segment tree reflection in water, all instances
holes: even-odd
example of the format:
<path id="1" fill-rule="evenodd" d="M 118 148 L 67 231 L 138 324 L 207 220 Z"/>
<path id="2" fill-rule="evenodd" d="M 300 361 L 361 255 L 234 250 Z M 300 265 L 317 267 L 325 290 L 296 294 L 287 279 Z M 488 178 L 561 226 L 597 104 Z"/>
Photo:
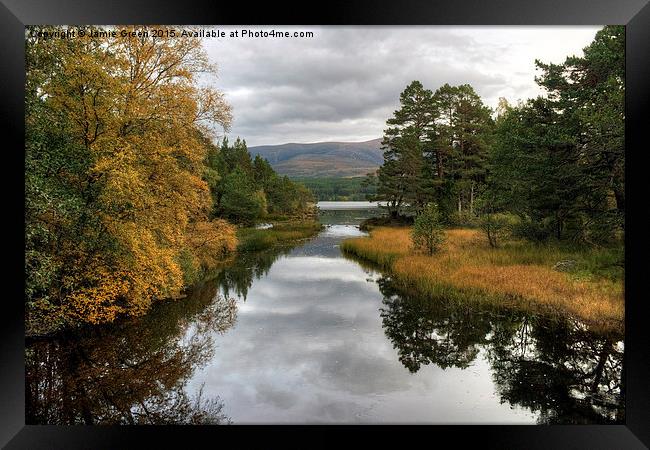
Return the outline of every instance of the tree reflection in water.
<path id="1" fill-rule="evenodd" d="M 232 327 L 236 319 L 236 306 L 234 301 L 217 295 L 218 283 L 206 283 L 195 289 L 189 297 L 180 301 L 170 301 L 159 305 L 147 315 L 136 319 L 121 321 L 109 327 L 82 331 L 52 340 L 31 342 L 26 348 L 26 423 L 31 424 L 213 424 L 230 423 L 230 419 L 222 412 L 223 406 L 219 398 L 205 399 L 200 393 L 190 397 L 185 390 L 185 385 L 195 369 L 213 357 L 212 333 L 222 333 Z"/>
<path id="2" fill-rule="evenodd" d="M 286 244 L 288 245 L 278 246 L 259 252 L 245 252 L 238 255 L 236 259 L 223 267 L 216 276 L 215 280 L 219 285 L 224 295 L 228 298 L 232 294 L 245 300 L 252 285 L 255 279 L 259 279 L 267 275 L 271 267 L 276 260 L 282 256 L 288 254 L 296 246 L 296 242 L 294 245 Z"/>
<path id="3" fill-rule="evenodd" d="M 490 323 L 488 318 L 465 307 L 450 308 L 443 302 L 434 302 L 417 298 L 407 298 L 397 294 L 389 280 L 382 277 L 378 282 L 381 292 L 385 297 L 383 301 L 384 306 L 380 311 L 385 332 L 397 349 L 400 362 L 413 373 L 417 372 L 422 365 L 433 363 L 444 369 L 450 367 L 467 368 L 477 356 L 480 344 L 484 344 L 490 328 Z"/>
<path id="4" fill-rule="evenodd" d="M 223 333 L 235 324 L 237 308 L 231 293 L 245 299 L 253 281 L 266 275 L 275 260 L 291 251 L 297 242 L 260 252 L 240 254 L 233 262 L 224 266 L 211 280 L 194 287 L 188 298 L 163 302 L 142 317 L 65 335 L 58 338 L 31 342 L 26 347 L 26 424 L 213 424 L 232 423 L 222 411 L 224 405 L 218 398 L 204 399 L 201 390 L 191 398 L 184 389 L 195 369 L 202 366 L 213 357 L 213 332 Z"/>
<path id="5" fill-rule="evenodd" d="M 194 371 L 214 356 L 213 335 L 229 330 L 236 322 L 237 308 L 229 293 L 245 298 L 254 280 L 265 276 L 276 259 L 292 250 L 290 246 L 259 253 L 243 255 L 220 272 L 215 279 L 195 288 L 189 298 L 161 303 L 145 316 L 48 340 L 30 342 L 26 350 L 26 423 L 31 424 L 209 424 L 230 423 L 219 398 L 204 398 L 200 393 L 189 396 L 186 387 Z M 390 279 L 383 276 L 377 281 L 384 300 L 380 311 L 384 332 L 397 350 L 399 360 L 412 374 L 431 363 L 440 367 L 466 369 L 480 359 L 490 365 L 495 388 L 501 401 L 537 412 L 539 423 L 621 423 L 624 419 L 623 354 L 622 336 L 597 334 L 576 321 L 554 319 L 484 306 L 450 302 L 443 299 L 433 301 L 399 294 Z"/>
<path id="6" fill-rule="evenodd" d="M 492 369 L 494 381 L 502 402 L 524 407 L 539 413 L 538 423 L 622 423 L 624 418 L 623 353 L 622 336 L 599 334 L 590 330 L 578 321 L 529 315 L 516 311 L 506 311 L 484 306 L 457 304 L 442 299 L 426 300 L 399 294 L 388 277 L 378 281 L 384 300 L 380 311 L 385 332 L 397 350 L 400 361 L 410 372 L 415 373 L 424 365 L 434 364 L 444 369 L 449 367 L 468 368 L 482 350 Z"/>

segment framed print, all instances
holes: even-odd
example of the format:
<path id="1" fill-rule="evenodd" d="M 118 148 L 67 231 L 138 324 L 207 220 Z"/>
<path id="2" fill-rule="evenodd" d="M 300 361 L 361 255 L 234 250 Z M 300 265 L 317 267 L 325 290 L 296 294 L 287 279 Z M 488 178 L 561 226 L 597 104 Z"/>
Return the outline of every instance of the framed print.
<path id="1" fill-rule="evenodd" d="M 643 159 L 648 107 L 650 8 L 645 0 L 544 2 L 333 2 L 309 9 L 303 4 L 222 7 L 208 2 L 55 2 L 2 0 L 2 116 L 7 127 L 7 217 L 24 239 L 8 239 L 12 290 L 3 315 L 1 442 L 7 448 L 112 448 L 182 444 L 197 437 L 216 443 L 252 428 L 263 443 L 290 435 L 301 448 L 319 439 L 334 445 L 353 432 L 379 440 L 406 433 L 498 448 L 646 448 L 650 443 L 648 341 L 642 285 L 646 270 Z"/>

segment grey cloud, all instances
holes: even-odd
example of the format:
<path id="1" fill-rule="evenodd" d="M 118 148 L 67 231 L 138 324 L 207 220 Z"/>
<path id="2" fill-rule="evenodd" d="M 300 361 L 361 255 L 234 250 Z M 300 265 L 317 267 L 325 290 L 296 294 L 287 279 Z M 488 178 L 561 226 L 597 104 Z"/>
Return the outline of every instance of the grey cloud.
<path id="1" fill-rule="evenodd" d="M 219 67 L 218 78 L 202 80 L 222 90 L 233 107 L 234 120 L 230 135 L 244 137 L 250 145 L 327 140 L 361 140 L 380 137 L 387 119 L 398 106 L 400 93 L 410 81 L 417 79 L 433 91 L 443 84 L 471 84 L 490 106 L 494 107 L 501 95 L 514 100 L 535 94 L 533 59 L 538 58 L 566 56 L 585 46 L 595 33 L 596 27 L 555 28 L 423 27 L 278 27 L 217 27 L 225 31 L 245 28 L 270 30 L 313 31 L 316 37 L 279 39 L 267 38 L 233 38 L 205 39 L 204 44 L 210 58 Z"/>

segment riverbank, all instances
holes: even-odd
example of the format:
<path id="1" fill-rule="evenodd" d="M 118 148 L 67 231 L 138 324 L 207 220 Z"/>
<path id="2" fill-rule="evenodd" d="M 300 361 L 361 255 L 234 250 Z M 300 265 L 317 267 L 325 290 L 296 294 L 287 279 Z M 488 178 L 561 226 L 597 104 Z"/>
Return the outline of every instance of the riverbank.
<path id="1" fill-rule="evenodd" d="M 575 316 L 597 329 L 605 331 L 622 331 L 624 324 L 624 309 L 622 249 L 579 249 L 550 245 L 537 245 L 521 241 L 511 241 L 496 249 L 491 248 L 481 231 L 469 229 L 447 229 L 445 244 L 437 254 L 429 256 L 413 250 L 408 227 L 379 227 L 371 231 L 369 237 L 348 239 L 341 244 L 341 249 L 347 253 L 375 263 L 388 270 L 396 281 L 404 290 L 433 299 L 442 297 L 464 301 L 479 301 L 528 310 Z M 561 272 L 553 268 L 557 261 L 576 261 L 570 272 Z"/>
<path id="2" fill-rule="evenodd" d="M 288 246 L 292 241 L 299 241 L 316 235 L 322 228 L 322 224 L 311 216 L 309 218 L 278 216 L 268 218 L 272 228 L 264 229 L 249 227 L 239 228 L 236 233 L 237 239 L 237 245 L 235 250 L 225 255 L 219 260 L 211 260 L 210 266 L 193 267 L 187 264 L 181 266 L 184 276 L 184 286 L 177 295 L 155 299 L 143 314 L 150 314 L 150 307 L 157 303 L 171 301 L 184 301 L 187 296 L 196 286 L 218 277 L 220 272 L 230 265 L 238 258 L 239 254 L 266 250 L 278 245 Z M 80 321 L 75 322 L 65 321 L 63 317 L 54 314 L 37 316 L 33 313 L 27 316 L 25 334 L 27 339 L 50 339 L 68 331 L 96 327 L 103 324 L 112 323 L 117 319 L 126 320 L 131 315 L 124 313 L 116 314 L 112 320 L 99 323 L 91 323 Z"/>
<path id="3" fill-rule="evenodd" d="M 252 227 L 240 228 L 237 233 L 238 242 L 237 249 L 238 252 L 246 252 L 266 250 L 276 245 L 299 239 L 303 239 L 314 236 L 322 229 L 322 224 L 317 220 L 312 219 L 308 220 L 288 220 L 270 221 L 271 227 L 262 229 Z"/>

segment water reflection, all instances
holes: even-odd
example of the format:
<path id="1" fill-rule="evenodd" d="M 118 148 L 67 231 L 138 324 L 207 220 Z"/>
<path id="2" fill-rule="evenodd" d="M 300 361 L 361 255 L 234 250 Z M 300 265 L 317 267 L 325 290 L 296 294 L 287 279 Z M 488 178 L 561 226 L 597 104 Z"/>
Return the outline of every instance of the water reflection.
<path id="1" fill-rule="evenodd" d="M 450 367 L 467 368 L 478 355 L 479 347 L 487 342 L 487 335 L 490 329 L 490 319 L 484 314 L 478 314 L 467 306 L 452 308 L 444 302 L 437 302 L 413 298 L 404 297 L 398 294 L 388 279 L 382 278 L 378 282 L 382 293 L 385 297 L 380 311 L 385 332 L 398 350 L 399 359 L 410 372 L 415 373 L 424 365 L 432 363 L 444 369 Z"/>
<path id="2" fill-rule="evenodd" d="M 310 242 L 313 238 L 309 238 L 293 241 L 286 241 L 262 251 L 252 252 L 245 252 L 238 254 L 236 258 L 223 266 L 216 274 L 214 278 L 224 296 L 228 297 L 235 296 L 246 301 L 250 287 L 255 281 L 267 276 L 270 269 L 277 259 L 290 254 L 295 248 L 304 246 Z M 270 228 L 265 226 L 262 228 Z"/>
<path id="3" fill-rule="evenodd" d="M 246 300 L 250 288 L 254 281 L 267 275 L 270 268 L 278 258 L 289 253 L 294 246 L 287 245 L 283 246 L 279 246 L 260 252 L 255 252 L 243 253 L 237 257 L 236 261 L 232 262 L 221 269 L 213 280 L 218 284 L 224 296 L 228 298 L 232 296 L 236 296 Z"/>
<path id="4" fill-rule="evenodd" d="M 218 285 L 209 283 L 196 288 L 189 298 L 160 305 L 148 315 L 141 318 L 117 323 L 112 326 L 71 334 L 52 340 L 31 342 L 26 351 L 26 424 L 216 424 L 229 423 L 230 419 L 222 412 L 223 404 L 218 397 L 206 398 L 201 389 L 189 394 L 184 387 L 195 370 L 214 356 L 212 335 L 226 332 L 236 321 L 236 307 L 233 301 L 216 295 Z"/>
<path id="5" fill-rule="evenodd" d="M 624 419 L 623 353 L 622 336 L 600 335 L 590 331 L 577 321 L 553 321 L 543 317 L 523 317 L 518 320 L 501 321 L 495 324 L 488 355 L 502 400 L 521 405 L 541 414 L 538 421 L 542 423 L 622 423 Z"/>
<path id="6" fill-rule="evenodd" d="M 578 323 L 465 303 L 455 304 L 441 299 L 433 301 L 405 295 L 396 290 L 393 282 L 372 267 L 341 255 L 340 240 L 362 233 L 346 217 L 360 213 L 345 211 L 339 224 L 333 215 L 331 224 L 317 238 L 255 254 L 244 254 L 223 270 L 213 280 L 195 288 L 188 298 L 161 304 L 144 317 L 62 337 L 55 340 L 30 342 L 26 351 L 27 379 L 27 424 L 231 423 L 323 423 L 396 423 L 620 423 L 624 420 L 623 351 L 622 336 L 596 334 Z"/>
<path id="7" fill-rule="evenodd" d="M 384 298 L 381 314 L 385 332 L 398 351 L 400 361 L 410 372 L 415 373 L 424 365 L 433 364 L 444 369 L 449 367 L 468 368 L 484 348 L 501 402 L 522 406 L 538 414 L 538 423 L 620 423 L 624 420 L 623 375 L 623 351 L 622 336 L 596 334 L 577 321 L 554 319 L 492 308 L 457 304 L 441 299 L 430 301 L 398 294 L 390 280 L 382 277 L 378 282 Z"/>

